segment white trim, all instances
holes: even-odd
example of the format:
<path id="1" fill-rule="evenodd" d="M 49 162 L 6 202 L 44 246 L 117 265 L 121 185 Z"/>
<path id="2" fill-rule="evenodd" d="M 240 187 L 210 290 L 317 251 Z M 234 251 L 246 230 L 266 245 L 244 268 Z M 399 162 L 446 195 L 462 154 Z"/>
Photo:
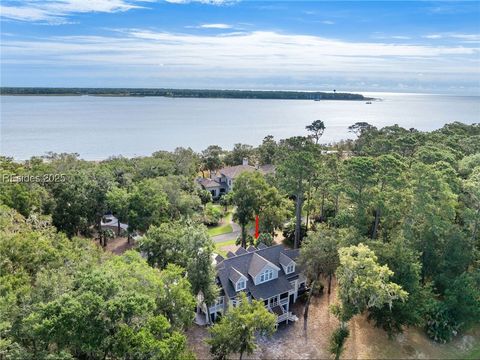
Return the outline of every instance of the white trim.
<path id="1" fill-rule="evenodd" d="M 247 279 L 246 279 L 243 277 L 241 278 L 236 282 L 235 287 L 235 288 L 237 292 L 245 289 L 246 287 Z M 240 284 L 243 284 L 243 287 L 239 287 Z"/>

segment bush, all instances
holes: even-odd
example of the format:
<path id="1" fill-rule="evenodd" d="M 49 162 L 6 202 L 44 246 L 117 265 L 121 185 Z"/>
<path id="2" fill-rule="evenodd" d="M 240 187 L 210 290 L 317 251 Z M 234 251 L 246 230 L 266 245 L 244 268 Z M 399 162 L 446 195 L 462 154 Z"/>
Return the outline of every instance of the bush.
<path id="1" fill-rule="evenodd" d="M 449 342 L 453 337 L 457 335 L 459 329 L 459 325 L 450 317 L 449 313 L 444 305 L 440 302 L 436 302 L 435 304 L 427 314 L 426 319 L 425 331 L 429 337 L 433 340 L 437 342 L 444 343 Z"/>
<path id="2" fill-rule="evenodd" d="M 272 235 L 268 233 L 261 233 L 255 242 L 255 246 L 257 246 L 261 243 L 269 247 L 270 246 L 271 246 L 274 244 L 274 240 Z"/>
<path id="3" fill-rule="evenodd" d="M 340 356 L 344 349 L 344 345 L 349 335 L 349 331 L 347 328 L 339 327 L 332 334 L 330 340 L 329 350 L 334 356 L 335 354 L 335 359 L 339 359 Z"/>
<path id="4" fill-rule="evenodd" d="M 216 206 L 210 203 L 208 203 L 205 208 L 203 214 L 203 223 L 210 226 L 217 225 L 221 219 L 223 214 L 222 210 Z"/>
<path id="5" fill-rule="evenodd" d="M 294 244 L 295 234 L 295 222 L 296 221 L 292 220 L 285 225 L 283 229 L 283 235 L 287 244 L 292 245 Z M 306 226 L 305 224 L 302 224 L 301 229 L 301 234 L 300 239 L 303 239 L 306 235 L 307 231 Z"/>

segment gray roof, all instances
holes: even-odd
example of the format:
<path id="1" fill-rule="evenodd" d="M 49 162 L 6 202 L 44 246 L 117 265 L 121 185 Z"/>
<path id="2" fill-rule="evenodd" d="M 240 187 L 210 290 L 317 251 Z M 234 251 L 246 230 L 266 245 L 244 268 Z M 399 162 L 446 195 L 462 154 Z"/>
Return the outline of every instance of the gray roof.
<path id="1" fill-rule="evenodd" d="M 252 252 L 258 250 L 252 245 L 251 245 L 246 249 L 248 252 Z"/>
<path id="2" fill-rule="evenodd" d="M 279 257 L 279 262 L 282 266 L 287 267 L 293 260 L 283 253 L 281 253 Z"/>
<path id="3" fill-rule="evenodd" d="M 233 179 L 240 175 L 241 173 L 246 172 L 252 172 L 256 170 L 257 169 L 253 166 L 249 165 L 239 165 L 235 166 L 232 166 L 223 168 L 219 171 L 221 174 Z"/>
<path id="4" fill-rule="evenodd" d="M 257 246 L 257 247 L 259 250 L 267 248 L 267 246 L 263 243 L 259 243 Z"/>
<path id="5" fill-rule="evenodd" d="M 235 285 L 240 278 L 244 277 L 239 271 L 232 267 L 230 270 L 229 280 L 230 279 Z"/>
<path id="6" fill-rule="evenodd" d="M 274 264 L 263 257 L 256 252 L 254 252 L 251 259 L 248 271 L 248 274 L 252 276 L 252 277 L 256 277 L 260 272 L 263 269 L 268 265 L 272 266 L 278 269 L 278 267 Z"/>
<path id="7" fill-rule="evenodd" d="M 205 188 L 212 188 L 221 187 L 222 185 L 218 182 L 212 179 L 206 178 L 200 178 L 199 180 L 198 178 L 198 183 Z"/>
<path id="8" fill-rule="evenodd" d="M 235 252 L 236 255 L 241 255 L 247 253 L 247 250 L 244 248 L 240 246 Z"/>
<path id="9" fill-rule="evenodd" d="M 249 270 L 253 262 L 253 268 L 259 271 L 268 263 L 273 264 L 276 268 L 280 264 L 279 260 L 282 253 L 293 260 L 297 258 L 299 251 L 288 249 L 281 245 L 275 245 L 266 248 L 227 258 L 216 266 L 217 273 L 217 277 L 226 295 L 230 298 L 235 297 L 237 293 L 230 280 L 230 271 L 233 268 L 244 276 L 250 280 Z M 286 275 L 281 267 L 278 273 L 278 278 L 255 286 L 253 281 L 247 281 L 247 287 L 245 291 L 257 299 L 261 298 L 265 299 L 291 290 L 290 280 L 298 276 L 298 271 L 297 266 L 294 273 Z"/>
<path id="10" fill-rule="evenodd" d="M 222 255 L 217 254 L 215 258 L 216 263 L 219 263 L 224 260 L 224 257 L 220 256 Z"/>
<path id="11" fill-rule="evenodd" d="M 227 255 L 226 253 L 227 258 L 230 258 L 235 257 L 235 254 L 233 253 L 234 252 L 228 251 Z"/>

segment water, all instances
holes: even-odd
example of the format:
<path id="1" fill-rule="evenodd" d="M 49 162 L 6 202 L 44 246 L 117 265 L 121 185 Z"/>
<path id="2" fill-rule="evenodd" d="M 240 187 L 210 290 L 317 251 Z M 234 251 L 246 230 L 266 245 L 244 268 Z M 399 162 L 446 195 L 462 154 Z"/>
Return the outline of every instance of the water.
<path id="1" fill-rule="evenodd" d="M 480 122 L 480 96 L 459 96 L 377 93 L 368 95 L 383 98 L 369 105 L 362 101 L 251 100 L 245 99 L 201 99 L 146 97 L 140 98 L 73 96 L 1 96 L 0 154 L 21 160 L 48 152 L 78 152 L 83 159 L 98 160 L 114 155 L 133 156 L 149 155 L 156 150 L 172 150 L 179 146 L 190 147 L 198 152 L 211 144 L 217 144 L 228 150 L 237 142 L 259 145 L 266 135 L 273 135 L 276 139 L 305 134 L 305 126 L 317 119 L 323 120 L 327 127 L 321 142 L 329 142 L 352 137 L 346 128 L 357 121 L 365 121 L 379 127 L 397 124 L 406 128 L 414 127 L 424 131 L 437 129 L 450 122 L 459 121 L 470 124 Z"/>

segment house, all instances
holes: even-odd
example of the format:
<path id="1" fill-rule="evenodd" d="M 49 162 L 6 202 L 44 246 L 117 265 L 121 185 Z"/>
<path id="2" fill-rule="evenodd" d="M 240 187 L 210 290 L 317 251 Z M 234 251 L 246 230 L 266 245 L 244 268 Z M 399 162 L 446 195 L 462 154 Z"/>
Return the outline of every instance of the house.
<path id="1" fill-rule="evenodd" d="M 249 300 L 254 299 L 263 301 L 266 308 L 277 316 L 277 323 L 294 321 L 298 319 L 290 310 L 291 305 L 297 301 L 298 296 L 306 291 L 306 279 L 297 265 L 296 260 L 300 251 L 288 249 L 281 245 L 276 245 L 269 247 L 262 245 L 257 248 L 251 246 L 246 249 L 241 247 L 234 253 L 230 253 L 226 259 L 218 255 L 216 259 L 217 283 L 221 290 L 214 304 L 208 306 L 204 304 L 197 310 L 197 317 L 204 323 L 210 323 L 227 311 L 230 306 L 236 306 L 241 292 L 245 292 Z"/>
<path id="2" fill-rule="evenodd" d="M 201 178 L 197 180 L 200 186 L 211 193 L 213 198 L 216 199 L 225 194 L 233 190 L 235 179 L 241 174 L 245 172 L 250 172 L 259 171 L 265 175 L 274 173 L 275 169 L 274 165 L 268 164 L 267 165 L 255 166 L 249 165 L 248 159 L 244 158 L 241 166 L 240 165 L 225 167 L 221 169 L 211 178 Z"/>

